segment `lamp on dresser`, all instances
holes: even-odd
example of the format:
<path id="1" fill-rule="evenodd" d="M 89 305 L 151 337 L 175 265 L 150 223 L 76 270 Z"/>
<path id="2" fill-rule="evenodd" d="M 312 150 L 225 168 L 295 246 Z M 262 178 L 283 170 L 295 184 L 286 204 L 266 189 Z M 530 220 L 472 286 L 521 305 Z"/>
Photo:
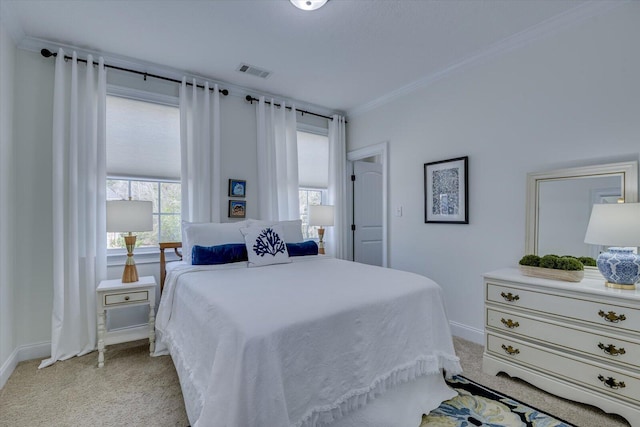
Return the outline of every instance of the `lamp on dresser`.
<path id="1" fill-rule="evenodd" d="M 138 281 L 138 274 L 133 255 L 134 248 L 136 243 L 136 236 L 131 233 L 134 232 L 153 231 L 152 201 L 126 200 L 116 200 L 114 201 L 107 201 L 106 217 L 107 221 L 107 232 L 117 232 L 128 233 L 124 238 L 127 251 L 127 257 L 121 283 L 130 283 Z"/>
<path id="2" fill-rule="evenodd" d="M 640 256 L 635 252 L 640 244 L 640 203 L 620 203 L 616 204 L 594 204 L 585 238 L 585 243 L 610 246 L 606 251 L 601 252 L 597 259 L 597 267 L 606 280 L 605 285 L 613 288 L 633 290 L 640 279 Z"/>
<path id="3" fill-rule="evenodd" d="M 334 226 L 334 205 L 309 205 L 309 226 L 319 226 L 318 233 L 319 238 L 318 247 L 318 254 L 325 254 L 324 241 L 323 242 L 324 234 L 324 226 Z"/>

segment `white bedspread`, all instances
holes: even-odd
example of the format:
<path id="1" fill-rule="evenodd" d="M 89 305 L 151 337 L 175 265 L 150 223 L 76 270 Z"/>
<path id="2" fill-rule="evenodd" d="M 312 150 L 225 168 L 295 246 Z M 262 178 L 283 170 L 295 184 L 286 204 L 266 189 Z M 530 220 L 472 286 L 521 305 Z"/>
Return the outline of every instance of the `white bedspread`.
<path id="1" fill-rule="evenodd" d="M 179 375 L 190 422 L 195 427 L 255 427 L 316 426 L 329 424 L 362 407 L 374 398 L 404 383 L 445 369 L 450 374 L 461 373 L 461 368 L 455 354 L 439 286 L 423 276 L 324 257 L 300 257 L 292 263 L 248 269 L 245 263 L 210 266 L 179 265 L 168 272 L 156 324 L 159 334 L 158 353 L 169 350 Z"/>

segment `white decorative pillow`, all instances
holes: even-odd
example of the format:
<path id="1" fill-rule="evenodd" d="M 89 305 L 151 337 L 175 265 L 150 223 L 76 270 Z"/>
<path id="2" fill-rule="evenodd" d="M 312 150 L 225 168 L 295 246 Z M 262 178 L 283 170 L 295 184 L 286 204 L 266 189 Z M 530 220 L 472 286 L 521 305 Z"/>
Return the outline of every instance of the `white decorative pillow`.
<path id="1" fill-rule="evenodd" d="M 249 225 L 249 221 L 243 221 L 227 223 L 195 223 L 184 221 L 182 223 L 182 237 L 183 261 L 192 264 L 192 248 L 197 245 L 202 246 L 214 246 L 232 243 L 244 243 L 244 239 L 240 229 Z"/>
<path id="2" fill-rule="evenodd" d="M 282 238 L 284 239 L 286 243 L 299 243 L 305 241 L 302 232 L 302 219 L 294 220 L 272 221 L 259 220 L 255 220 L 251 219 L 248 226 L 258 226 L 263 227 L 277 225 L 281 225 L 283 228 L 283 234 Z"/>
<path id="3" fill-rule="evenodd" d="M 257 226 L 242 228 L 240 230 L 244 237 L 249 262 L 247 266 L 252 267 L 291 262 L 283 236 L 283 227 L 279 225 L 265 227 Z"/>

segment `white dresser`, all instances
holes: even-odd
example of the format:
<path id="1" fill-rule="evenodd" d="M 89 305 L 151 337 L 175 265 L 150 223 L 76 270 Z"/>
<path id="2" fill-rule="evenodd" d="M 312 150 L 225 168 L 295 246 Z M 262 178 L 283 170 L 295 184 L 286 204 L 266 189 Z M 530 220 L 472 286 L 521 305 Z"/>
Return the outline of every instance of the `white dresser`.
<path id="1" fill-rule="evenodd" d="M 580 284 L 523 276 L 517 268 L 508 268 L 485 274 L 485 351 L 483 357 L 483 372 L 493 375 L 503 372 L 526 381 L 549 392 L 569 399 L 594 405 L 610 413 L 616 413 L 624 417 L 635 427 L 640 426 L 640 290 L 628 291 L 606 288 L 602 280 L 584 279 Z"/>

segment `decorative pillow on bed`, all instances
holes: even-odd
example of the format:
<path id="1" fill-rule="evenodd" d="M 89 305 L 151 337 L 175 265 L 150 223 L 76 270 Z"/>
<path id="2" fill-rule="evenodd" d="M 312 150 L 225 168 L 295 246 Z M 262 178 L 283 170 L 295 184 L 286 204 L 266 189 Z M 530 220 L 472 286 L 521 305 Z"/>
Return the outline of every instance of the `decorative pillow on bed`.
<path id="1" fill-rule="evenodd" d="M 251 219 L 247 221 L 250 223 L 246 226 L 254 227 L 255 226 L 264 227 L 268 226 L 281 225 L 283 228 L 283 235 L 281 235 L 282 239 L 287 243 L 296 243 L 303 242 L 304 238 L 302 232 L 302 222 L 300 219 L 296 220 L 270 221 Z"/>
<path id="2" fill-rule="evenodd" d="M 312 240 L 299 243 L 286 243 L 287 250 L 290 257 L 304 256 L 313 255 L 318 255 L 318 246 L 316 242 Z"/>
<path id="3" fill-rule="evenodd" d="M 248 261 L 246 246 L 244 243 L 231 243 L 233 244 L 228 244 L 213 246 L 201 246 L 197 245 L 193 246 L 191 259 L 193 265 L 210 265 L 232 263 L 244 261 Z"/>
<path id="4" fill-rule="evenodd" d="M 244 235 L 245 243 L 249 261 L 248 266 L 252 267 L 291 262 L 283 236 L 283 227 L 280 225 L 273 226 L 240 228 L 240 232 Z"/>
<path id="5" fill-rule="evenodd" d="M 202 246 L 214 246 L 233 243 L 238 243 L 243 244 L 244 240 L 243 236 L 240 232 L 240 228 L 249 226 L 249 221 L 243 221 L 228 223 L 195 223 L 184 221 L 182 223 L 182 236 L 183 260 L 191 265 L 192 248 L 197 245 Z"/>

